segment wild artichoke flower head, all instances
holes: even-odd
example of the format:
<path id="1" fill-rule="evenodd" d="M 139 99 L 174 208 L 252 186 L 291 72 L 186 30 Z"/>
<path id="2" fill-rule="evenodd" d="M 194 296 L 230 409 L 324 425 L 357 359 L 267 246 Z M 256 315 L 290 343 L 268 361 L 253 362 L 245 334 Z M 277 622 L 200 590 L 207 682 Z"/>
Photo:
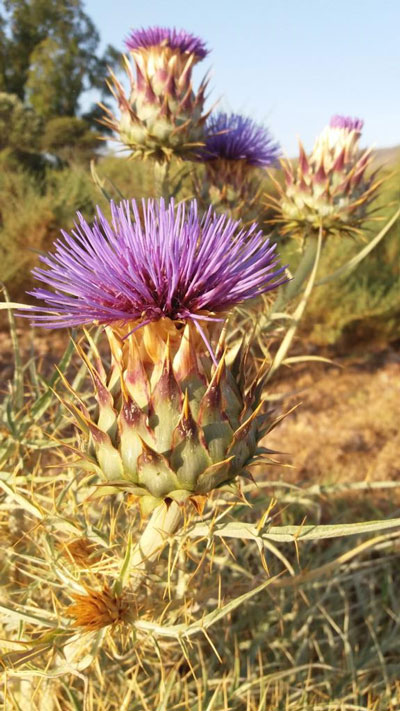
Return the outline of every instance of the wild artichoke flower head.
<path id="1" fill-rule="evenodd" d="M 171 57 L 175 55 L 178 61 L 186 61 L 190 57 L 192 65 L 197 62 L 205 58 L 209 52 L 203 40 L 183 30 L 178 31 L 174 28 L 168 28 L 155 26 L 147 29 L 133 30 L 126 41 L 127 48 L 150 73 L 157 71 L 157 66 L 165 67 L 165 62 L 168 63 Z"/>
<path id="2" fill-rule="evenodd" d="M 271 203 L 279 208 L 281 215 L 276 221 L 283 223 L 282 233 L 291 233 L 302 238 L 311 230 L 319 230 L 322 225 L 325 234 L 358 234 L 368 214 L 367 209 L 382 181 L 374 181 L 375 175 L 366 175 L 371 163 L 371 148 L 360 154 L 359 143 L 363 123 L 360 119 L 336 115 L 317 138 L 311 154 L 307 156 L 301 142 L 297 169 L 290 161 L 281 160 L 285 178 L 285 186 L 275 183 L 279 194 L 279 200 L 270 199 Z"/>
<path id="3" fill-rule="evenodd" d="M 201 196 L 205 205 L 211 201 L 215 207 L 227 212 L 231 215 L 257 219 L 258 215 L 255 208 L 259 194 L 260 180 L 255 169 L 270 166 L 278 159 L 280 152 L 279 144 L 275 142 L 267 128 L 242 115 L 221 112 L 209 117 L 206 126 L 205 145 L 198 150 L 197 159 L 205 165 L 206 180 L 197 186 L 197 191 Z"/>
<path id="4" fill-rule="evenodd" d="M 207 122 L 206 129 L 205 146 L 199 150 L 200 158 L 204 161 L 223 160 L 235 162 L 242 161 L 248 166 L 265 167 L 272 165 L 279 158 L 280 152 L 279 144 L 274 141 L 267 128 L 256 123 L 250 118 L 237 114 L 229 114 L 221 112 L 210 117 Z"/>
<path id="5" fill-rule="evenodd" d="M 214 214 L 211 207 L 202 219 L 198 217 L 196 200 L 188 206 L 182 202 L 175 206 L 173 199 L 167 204 L 162 200 L 144 200 L 139 206 L 134 200 L 110 205 L 112 220 L 108 221 L 98 207 L 95 222 L 91 227 L 80 214 L 71 237 L 63 231 L 64 241 L 56 240 L 56 253 L 40 258 L 49 269 L 38 268 L 32 271 L 35 276 L 55 290 L 35 289 L 32 293 L 49 305 L 37 308 L 36 322 L 48 327 L 71 326 L 94 323 L 136 322 L 143 325 L 166 318 L 172 321 L 192 321 L 196 323 L 209 318 L 203 314 L 222 314 L 237 304 L 277 287 L 284 269 L 277 269 L 276 245 L 270 245 L 255 224 L 245 231 L 238 222 Z"/>
<path id="6" fill-rule="evenodd" d="M 207 116 L 202 115 L 207 81 L 203 80 L 196 95 L 192 87 L 192 70 L 194 65 L 206 57 L 208 53 L 203 40 L 182 30 L 158 27 L 133 31 L 126 42 L 131 59 L 125 58 L 125 65 L 130 85 L 129 96 L 113 73 L 109 86 L 119 105 L 120 117 L 115 117 L 105 106 L 106 116 L 103 122 L 117 133 L 120 141 L 136 156 L 144 158 L 151 157 L 161 162 L 168 160 L 174 155 L 188 158 L 203 139 L 203 126 Z"/>
<path id="7" fill-rule="evenodd" d="M 231 363 L 226 363 L 223 327 L 226 312 L 236 304 L 270 290 L 284 281 L 283 269 L 279 267 L 274 245 L 270 245 L 254 224 L 249 230 L 224 216 L 217 217 L 211 209 L 199 220 L 195 201 L 188 205 L 150 201 L 138 205 L 133 201 L 111 206 L 111 223 L 99 212 L 92 227 L 80 216 L 73 232 L 57 242 L 55 254 L 41 258 L 47 269 L 36 269 L 34 274 L 54 290 L 36 289 L 35 295 L 46 302 L 46 306 L 37 307 L 36 323 L 49 327 L 97 323 L 105 325 L 112 357 L 111 367 L 105 367 L 96 346 L 87 333 L 93 356 L 92 360 L 77 346 L 92 378 L 97 407 L 88 411 L 77 393 L 79 408 L 66 401 L 65 405 L 73 415 L 87 442 L 82 458 L 84 466 L 106 480 L 108 491 L 125 489 L 139 498 L 142 512 L 147 513 L 165 499 L 197 502 L 214 488 L 229 483 L 258 457 L 257 444 L 272 423 L 261 412 L 261 379 L 265 374 L 264 370 L 250 382 L 245 350 L 238 353 Z"/>
<path id="8" fill-rule="evenodd" d="M 359 151 L 359 142 L 364 122 L 360 119 L 337 115 L 332 117 L 330 123 L 321 133 L 316 139 L 310 159 L 317 166 L 323 165 L 325 172 L 332 170 L 338 161 L 348 164 L 355 160 Z"/>
<path id="9" fill-rule="evenodd" d="M 365 122 L 361 119 L 348 116 L 335 115 L 331 119 L 329 126 L 332 128 L 349 131 L 356 131 L 361 133 L 364 123 Z"/>

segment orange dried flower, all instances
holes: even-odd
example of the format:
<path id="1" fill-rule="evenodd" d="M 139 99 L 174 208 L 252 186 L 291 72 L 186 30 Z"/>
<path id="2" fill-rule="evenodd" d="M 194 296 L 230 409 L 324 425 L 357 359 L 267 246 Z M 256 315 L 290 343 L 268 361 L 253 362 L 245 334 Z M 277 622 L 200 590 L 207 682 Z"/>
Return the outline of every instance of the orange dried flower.
<path id="1" fill-rule="evenodd" d="M 86 594 L 72 594 L 71 597 L 75 602 L 67 608 L 66 615 L 74 619 L 73 626 L 83 628 L 87 631 L 95 631 L 110 625 L 115 625 L 129 621 L 131 613 L 131 606 L 123 596 L 119 596 L 108 588 L 108 586 L 104 586 L 102 590 L 99 591 L 86 587 Z"/>

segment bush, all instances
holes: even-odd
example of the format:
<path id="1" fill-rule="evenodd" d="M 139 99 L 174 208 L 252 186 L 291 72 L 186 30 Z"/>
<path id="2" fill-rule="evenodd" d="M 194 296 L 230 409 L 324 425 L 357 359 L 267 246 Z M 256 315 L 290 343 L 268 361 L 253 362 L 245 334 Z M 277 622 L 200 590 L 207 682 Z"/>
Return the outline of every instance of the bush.
<path id="1" fill-rule="evenodd" d="M 42 184 L 30 174 L 21 170 L 15 171 L 4 170 L 0 173 L 0 280 L 7 284 L 12 295 L 18 295 L 23 288 L 23 284 L 28 278 L 28 270 L 36 259 L 33 249 L 40 249 L 46 244 L 55 227 L 50 195 L 46 193 Z"/>
<path id="2" fill-rule="evenodd" d="M 50 153 L 54 153 L 62 159 L 68 162 L 74 159 L 82 159 L 87 160 L 92 157 L 99 145 L 99 135 L 91 130 L 88 123 L 83 119 L 70 116 L 51 118 L 46 124 L 42 141 L 42 149 Z"/>
<path id="3" fill-rule="evenodd" d="M 0 151 L 7 149 L 15 149 L 21 151 L 36 151 L 39 149 L 40 141 L 43 129 L 43 124 L 41 118 L 37 115 L 33 109 L 23 104 L 17 96 L 4 92 L 0 92 Z"/>

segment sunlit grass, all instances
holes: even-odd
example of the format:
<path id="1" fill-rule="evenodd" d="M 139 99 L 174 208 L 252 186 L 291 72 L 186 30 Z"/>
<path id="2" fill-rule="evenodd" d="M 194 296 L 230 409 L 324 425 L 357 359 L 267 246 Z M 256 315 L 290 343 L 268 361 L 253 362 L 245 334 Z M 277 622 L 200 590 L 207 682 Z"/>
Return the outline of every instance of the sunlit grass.
<path id="1" fill-rule="evenodd" d="M 48 437 L 56 425 L 74 446 L 76 439 L 53 394 L 36 422 L 33 441 L 28 428 L 17 435 L 19 446 L 9 451 L 0 476 L 1 499 L 0 518 L 3 545 L 1 567 L 2 662 L 5 668 L 2 704 L 7 709 L 128 711 L 174 709 L 181 711 L 243 711 L 321 709 L 366 709 L 375 711 L 398 708 L 399 697 L 398 639 L 399 635 L 398 564 L 399 532 L 391 530 L 319 541 L 300 540 L 310 525 L 399 517 L 397 482 L 328 485 L 321 481 L 304 486 L 281 484 L 285 472 L 278 466 L 255 473 L 259 488 L 249 485 L 243 491 L 244 500 L 216 496 L 201 519 L 215 518 L 214 535 L 194 535 L 196 517 L 193 511 L 186 532 L 171 541 L 143 590 L 127 602 L 134 618 L 92 633 L 75 626 L 69 611 L 76 595 L 91 589 L 101 590 L 123 576 L 126 543 L 137 538 L 140 522 L 136 506 L 123 494 L 93 500 L 93 481 L 73 465 L 74 453 Z M 22 365 L 23 418 L 35 412 L 35 402 L 50 392 L 37 374 L 42 390 L 37 394 L 29 370 Z M 243 520 L 262 538 L 226 537 L 217 531 Z M 293 540 L 283 543 L 262 535 L 271 526 L 300 526 Z M 30 445 L 31 441 L 47 442 L 45 450 Z M 70 376 L 77 377 L 77 364 L 69 363 Z M 8 441 L 13 435 L 3 427 L 2 431 Z"/>

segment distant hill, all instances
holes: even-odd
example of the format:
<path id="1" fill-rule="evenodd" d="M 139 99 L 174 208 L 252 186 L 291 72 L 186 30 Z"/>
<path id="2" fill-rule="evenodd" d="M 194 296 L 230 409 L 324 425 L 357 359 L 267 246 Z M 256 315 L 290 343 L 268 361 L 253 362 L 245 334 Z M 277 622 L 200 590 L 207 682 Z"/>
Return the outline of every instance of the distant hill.
<path id="1" fill-rule="evenodd" d="M 394 147 L 377 149 L 373 151 L 374 161 L 377 165 L 385 165 L 390 167 L 395 164 L 400 162 L 400 145 Z"/>

